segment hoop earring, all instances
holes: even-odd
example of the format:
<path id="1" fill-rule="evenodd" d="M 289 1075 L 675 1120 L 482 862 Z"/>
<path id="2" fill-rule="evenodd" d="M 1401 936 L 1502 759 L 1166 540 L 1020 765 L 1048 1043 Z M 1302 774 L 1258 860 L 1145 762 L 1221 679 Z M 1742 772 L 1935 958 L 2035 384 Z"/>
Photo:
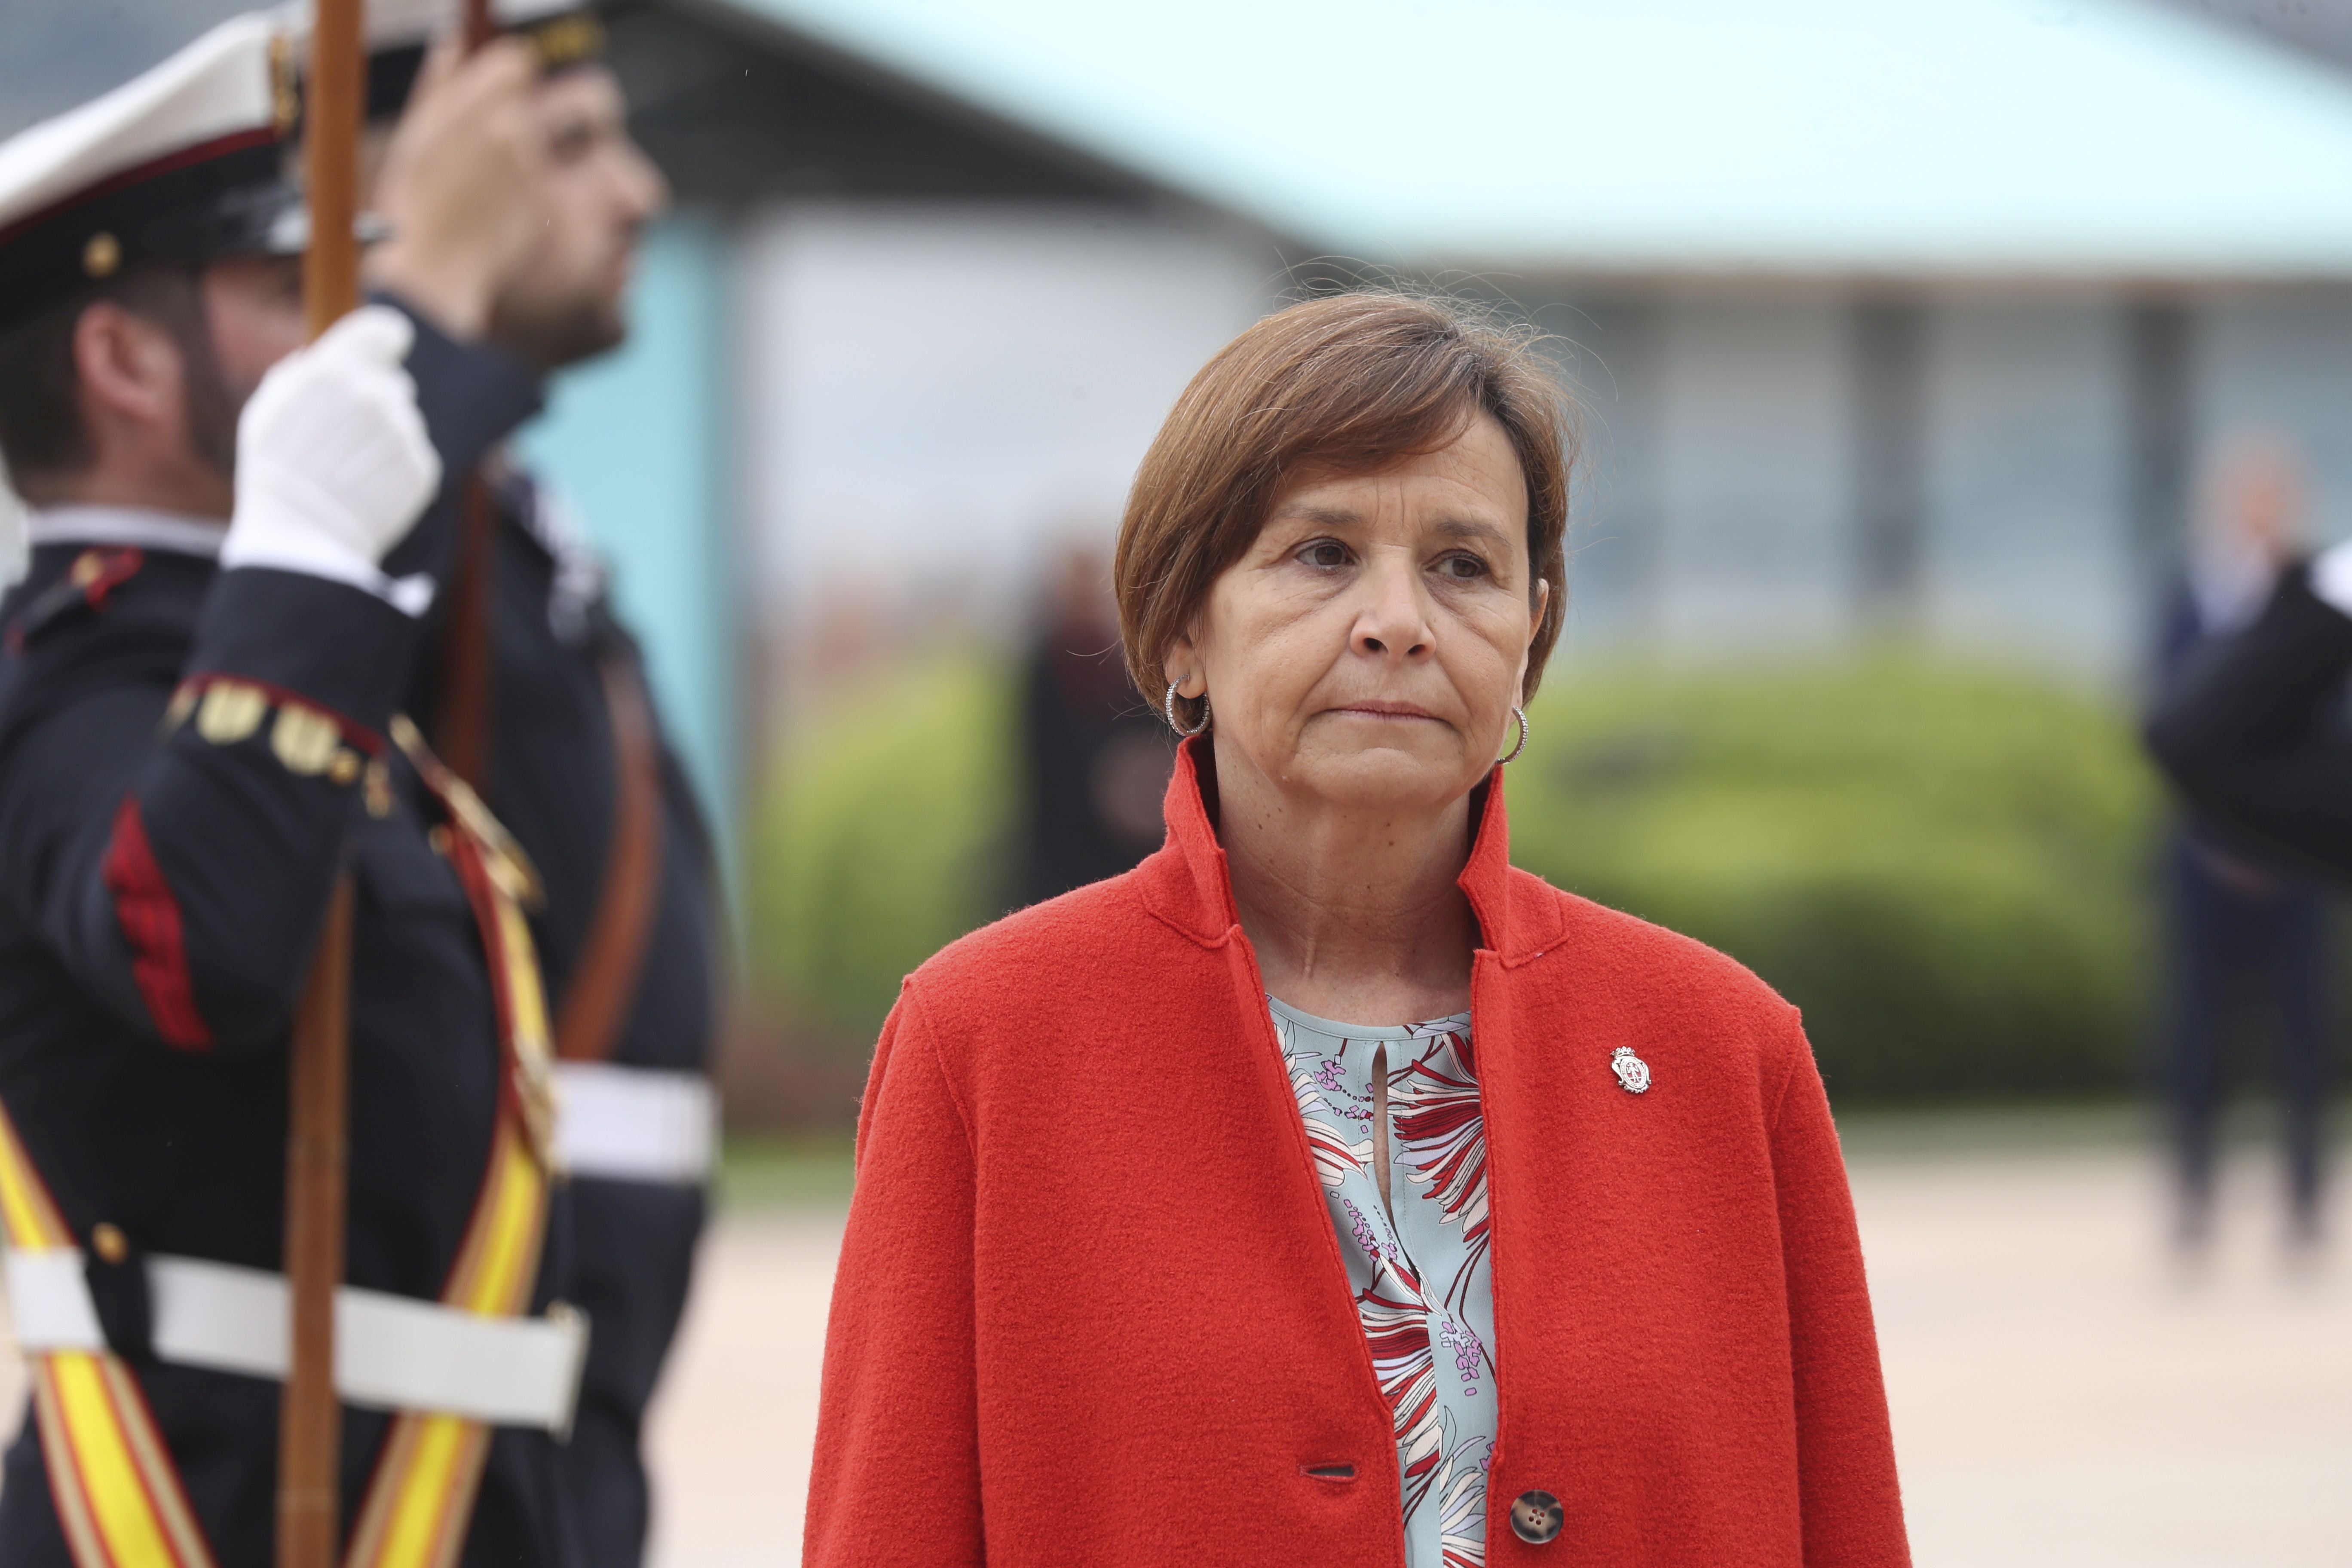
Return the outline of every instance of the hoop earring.
<path id="1" fill-rule="evenodd" d="M 1496 765 L 1506 765 L 1517 759 L 1525 749 L 1528 736 L 1528 722 L 1523 707 L 1514 705 L 1511 710 L 1511 713 L 1517 722 L 1518 735 L 1517 743 L 1508 753 L 1499 758 Z"/>
<path id="2" fill-rule="evenodd" d="M 1174 707 L 1180 683 L 1172 682 L 1168 687 L 1163 701 L 1163 712 L 1171 730 L 1181 738 L 1189 738 L 1200 734 L 1208 728 L 1211 721 L 1211 711 L 1207 698 L 1203 695 L 1202 715 L 1199 722 L 1191 729 L 1186 729 L 1179 722 Z"/>

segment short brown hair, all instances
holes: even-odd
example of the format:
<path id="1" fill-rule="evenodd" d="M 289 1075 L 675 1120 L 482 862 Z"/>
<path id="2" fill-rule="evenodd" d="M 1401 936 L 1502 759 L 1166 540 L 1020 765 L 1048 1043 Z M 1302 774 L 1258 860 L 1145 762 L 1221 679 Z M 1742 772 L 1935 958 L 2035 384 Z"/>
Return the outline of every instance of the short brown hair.
<path id="1" fill-rule="evenodd" d="M 1534 691 L 1563 623 L 1566 518 L 1576 446 L 1571 399 L 1536 352 L 1540 337 L 1529 327 L 1500 324 L 1479 306 L 1392 291 L 1361 291 L 1297 303 L 1257 321 L 1216 354 L 1192 380 L 1146 454 L 1129 495 L 1118 543 L 1115 578 L 1129 678 L 1158 704 L 1167 647 L 1199 615 L 1217 577 L 1255 542 L 1287 474 L 1305 463 L 1369 472 L 1448 444 L 1482 411 L 1501 424 L 1520 460 L 1528 494 L 1528 539 L 1532 575 L 1552 584 L 1529 654 L 1526 690 Z"/>
<path id="2" fill-rule="evenodd" d="M 196 270 L 176 263 L 154 263 L 128 269 L 118 278 L 96 284 L 0 333 L 0 458 L 18 489 L 86 470 L 95 457 L 81 411 L 74 339 L 81 316 L 91 305 L 109 300 L 165 330 L 179 349 L 187 375 L 191 435 L 200 455 L 226 473 L 233 461 L 236 405 L 222 384 Z"/>

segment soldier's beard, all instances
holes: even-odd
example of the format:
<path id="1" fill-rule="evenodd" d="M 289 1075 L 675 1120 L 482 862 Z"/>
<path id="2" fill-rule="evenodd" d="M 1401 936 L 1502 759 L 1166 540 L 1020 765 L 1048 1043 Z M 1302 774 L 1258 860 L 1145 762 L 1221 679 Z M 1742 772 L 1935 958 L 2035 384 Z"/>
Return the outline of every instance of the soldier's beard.
<path id="1" fill-rule="evenodd" d="M 197 331 L 183 335 L 184 385 L 188 438 L 194 454 L 226 478 L 234 479 L 237 425 L 244 403 L 255 388 L 230 388 L 213 347 L 210 332 L 200 324 Z"/>
<path id="2" fill-rule="evenodd" d="M 231 388 L 215 348 L 210 321 L 199 286 L 192 277 L 168 270 L 141 283 L 135 309 L 167 331 L 181 358 L 186 439 L 194 455 L 226 479 L 234 479 L 236 429 L 243 404 L 254 387 Z"/>
<path id="3" fill-rule="evenodd" d="M 525 307 L 503 302 L 494 312 L 489 333 L 493 339 L 539 372 L 547 374 L 594 357 L 619 346 L 627 333 L 616 302 L 602 299 L 585 299 L 551 305 Z"/>

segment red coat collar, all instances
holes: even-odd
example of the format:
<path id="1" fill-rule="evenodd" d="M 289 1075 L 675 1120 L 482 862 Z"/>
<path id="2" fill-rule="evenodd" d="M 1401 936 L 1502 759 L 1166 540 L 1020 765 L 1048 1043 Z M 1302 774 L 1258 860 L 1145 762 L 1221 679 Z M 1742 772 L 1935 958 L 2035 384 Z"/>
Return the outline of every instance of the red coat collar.
<path id="1" fill-rule="evenodd" d="M 1154 914 L 1204 946 L 1221 945 L 1239 928 L 1226 855 L 1217 838 L 1202 792 L 1199 760 L 1209 738 L 1202 735 L 1182 742 L 1163 805 L 1167 840 L 1136 872 L 1147 905 Z M 1472 904 L 1487 948 L 1510 967 L 1535 956 L 1558 941 L 1564 925 L 1559 897 L 1532 875 L 1511 868 L 1502 768 L 1498 765 L 1489 775 L 1475 839 L 1457 882 Z"/>

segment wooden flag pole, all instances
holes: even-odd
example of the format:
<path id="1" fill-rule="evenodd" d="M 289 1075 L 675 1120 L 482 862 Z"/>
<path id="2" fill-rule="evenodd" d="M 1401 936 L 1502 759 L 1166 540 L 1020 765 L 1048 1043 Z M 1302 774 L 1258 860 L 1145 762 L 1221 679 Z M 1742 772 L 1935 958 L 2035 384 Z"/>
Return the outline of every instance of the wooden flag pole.
<path id="1" fill-rule="evenodd" d="M 338 1555 L 340 1511 L 340 1404 L 334 1384 L 334 1295 L 343 1274 L 349 1074 L 349 985 L 354 902 L 352 879 L 347 872 L 338 878 L 296 1016 L 290 1077 L 286 1264 L 290 1300 L 290 1366 L 282 1394 L 278 1510 L 278 1568 L 333 1568 Z"/>
<path id="2" fill-rule="evenodd" d="M 441 668 L 433 745 L 444 763 L 478 793 L 488 797 L 493 686 L 490 670 L 492 635 L 490 624 L 497 524 L 495 500 L 480 470 L 467 475 L 458 488 L 459 550 L 447 596 L 448 608 L 441 646 Z M 464 0 L 461 37 L 469 54 L 491 40 L 495 28 L 488 0 Z"/>
<path id="3" fill-rule="evenodd" d="M 359 140 L 363 118 L 365 44 L 362 33 L 362 0 L 316 0 L 310 66 L 306 133 L 306 191 L 310 215 L 310 245 L 305 258 L 304 286 L 310 335 L 314 338 L 358 305 L 359 296 L 359 248 L 356 232 Z"/>
<path id="4" fill-rule="evenodd" d="M 290 1063 L 285 1261 L 289 1300 L 289 1366 L 282 1393 L 277 1541 L 278 1568 L 335 1568 L 340 1542 L 340 1404 L 334 1384 L 334 1299 L 344 1271 L 348 1135 L 350 981 L 354 899 L 351 875 L 339 875 L 295 1016 Z M 306 191 L 311 226 L 304 267 L 307 325 L 314 339 L 359 303 L 359 250 L 356 232 L 359 138 L 364 111 L 362 0 L 315 0 L 306 114 Z"/>

